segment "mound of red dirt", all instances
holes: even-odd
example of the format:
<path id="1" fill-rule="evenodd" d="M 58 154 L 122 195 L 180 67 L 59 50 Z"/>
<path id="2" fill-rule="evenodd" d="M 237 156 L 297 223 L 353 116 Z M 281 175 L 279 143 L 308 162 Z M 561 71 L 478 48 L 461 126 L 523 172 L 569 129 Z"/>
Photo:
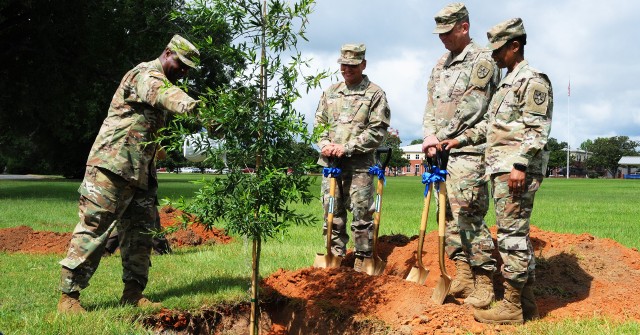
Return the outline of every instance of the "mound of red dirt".
<path id="1" fill-rule="evenodd" d="M 417 237 L 408 238 L 401 235 L 380 237 L 380 256 L 388 262 L 382 276 L 370 276 L 353 270 L 354 255 L 348 254 L 339 268 L 323 269 L 310 267 L 292 271 L 279 270 L 263 280 L 261 298 L 261 333 L 270 335 L 303 334 L 457 334 L 471 333 L 478 334 L 510 333 L 517 326 L 495 326 L 478 323 L 473 318 L 473 308 L 464 305 L 461 300 L 449 296 L 443 305 L 434 304 L 430 298 L 440 275 L 437 257 L 437 235 L 434 231 L 426 236 L 422 263 L 431 271 L 424 286 L 404 280 L 416 261 Z M 601 316 L 617 320 L 640 320 L 640 252 L 627 248 L 610 239 L 599 239 L 587 234 L 574 235 L 549 232 L 532 227 L 531 236 L 537 258 L 536 281 L 534 291 L 542 318 L 540 322 L 556 321 L 565 318 L 589 318 Z M 143 323 L 150 328 L 180 334 L 206 334 L 248 330 L 249 302 L 239 306 L 214 306 L 193 312 L 163 310 L 160 314 L 145 318 Z M 498 298 L 502 298 L 501 277 L 498 273 L 493 280 Z M 453 263 L 447 260 L 446 268 L 449 275 L 456 275 Z"/>
<path id="2" fill-rule="evenodd" d="M 187 229 L 182 229 L 167 235 L 167 238 L 170 242 L 172 247 L 190 246 L 194 246 L 206 244 L 225 244 L 231 242 L 232 238 L 226 234 L 224 230 L 215 228 L 207 229 L 199 223 L 195 216 L 188 214 L 169 206 L 163 206 L 159 212 L 162 226 L 166 228 L 182 224 L 181 218 L 190 223 Z"/>
<path id="3" fill-rule="evenodd" d="M 68 245 L 71 238 L 71 233 L 60 233 L 44 231 L 34 231 L 31 227 L 25 226 L 0 229 L 0 251 L 9 252 L 17 252 L 37 254 L 52 253 L 65 253 L 68 249 Z M 227 235 L 224 230 L 215 228 L 208 230 L 202 225 L 198 223 L 196 218 L 191 215 L 185 214 L 181 211 L 168 206 L 163 206 L 159 212 L 162 226 L 166 228 L 183 224 L 181 223 L 184 217 L 189 224 L 186 229 L 182 229 L 167 235 L 172 247 L 194 246 L 206 244 L 218 243 L 225 244 L 231 242 L 231 237 Z"/>
<path id="4" fill-rule="evenodd" d="M 11 252 L 18 252 L 38 254 L 47 253 L 65 253 L 67 250 L 71 235 L 70 233 L 61 233 L 42 231 L 34 231 L 31 227 L 25 226 L 20 226 L 4 229 L 0 229 L 0 251 Z"/>
<path id="5" fill-rule="evenodd" d="M 440 276 L 437 257 L 437 235 L 434 231 L 426 236 L 423 265 L 431 271 L 424 286 L 404 280 L 416 261 L 417 237 L 409 239 L 403 236 L 381 236 L 380 256 L 388 261 L 383 275 L 374 277 L 352 270 L 353 257 L 348 255 L 339 269 L 307 268 L 295 271 L 278 271 L 263 281 L 268 293 L 287 300 L 287 307 L 272 311 L 272 326 L 270 334 L 331 334 L 345 333 L 374 334 L 372 319 L 382 322 L 384 326 L 393 329 L 397 334 L 486 333 L 511 329 L 512 326 L 488 326 L 474 321 L 472 308 L 462 304 L 462 300 L 449 296 L 443 305 L 436 305 L 429 299 Z M 590 318 L 596 316 L 604 316 L 618 320 L 640 320 L 640 255 L 637 250 L 627 248 L 612 240 L 595 238 L 587 234 L 576 235 L 547 232 L 532 227 L 531 236 L 537 259 L 535 293 L 540 312 L 544 321 L 566 318 Z M 455 274 L 454 264 L 447 259 L 446 269 L 451 276 Z M 496 275 L 494 286 L 501 287 L 502 276 Z M 497 296 L 502 298 L 503 290 L 498 289 Z"/>

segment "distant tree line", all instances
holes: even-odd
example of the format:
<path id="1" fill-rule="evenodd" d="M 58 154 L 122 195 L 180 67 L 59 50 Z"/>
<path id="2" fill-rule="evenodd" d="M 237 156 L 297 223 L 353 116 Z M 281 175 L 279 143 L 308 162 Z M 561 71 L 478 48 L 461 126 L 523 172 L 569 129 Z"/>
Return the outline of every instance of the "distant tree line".
<path id="1" fill-rule="evenodd" d="M 57 174 L 77 178 L 82 176 L 87 155 L 108 109 L 109 102 L 123 75 L 138 63 L 156 58 L 174 33 L 179 33 L 195 40 L 208 41 L 208 47 L 202 49 L 200 70 L 191 72 L 187 85 L 191 95 L 197 95 L 202 86 L 213 89 L 229 82 L 236 70 L 244 66 L 241 56 L 228 47 L 231 41 L 226 22 L 198 22 L 200 16 L 172 16 L 185 8 L 185 0 L 96 0 L 40 1 L 4 0 L 0 3 L 0 42 L 3 47 L 0 53 L 0 124 L 0 172 Z M 571 166 L 587 170 L 594 176 L 610 174 L 615 175 L 620 157 L 639 154 L 637 148 L 640 144 L 624 135 L 584 141 L 579 148 L 590 153 L 585 161 L 570 161 Z M 566 167 L 566 154 L 567 144 L 550 137 L 547 148 L 551 151 L 549 169 Z M 390 135 L 384 145 L 394 148 L 390 168 L 406 166 L 398 138 Z M 292 158 L 310 160 L 317 156 L 315 149 L 291 142 Z M 169 152 L 169 161 L 159 164 L 170 168 L 194 164 L 184 161 L 179 152 Z M 254 157 L 246 157 L 247 167 L 253 165 Z M 196 131 L 202 125 L 184 125 Z M 423 142 L 418 138 L 410 143 L 417 144 Z M 210 162 L 212 168 L 220 163 Z M 203 29 L 192 29 L 200 25 Z"/>
<path id="2" fill-rule="evenodd" d="M 581 143 L 578 149 L 586 151 L 586 159 L 582 160 L 577 160 L 570 155 L 570 171 L 580 171 L 581 174 L 591 177 L 599 177 L 608 175 L 615 176 L 618 168 L 618 163 L 621 157 L 626 156 L 636 156 L 640 155 L 638 148 L 640 145 L 640 141 L 633 141 L 627 136 L 614 136 L 612 137 L 597 138 L 594 140 L 587 140 Z M 547 148 L 550 152 L 550 156 L 548 166 L 548 175 L 554 170 L 566 169 L 567 161 L 567 149 L 570 149 L 567 142 L 560 142 L 556 139 L 552 137 L 548 139 Z M 421 139 L 415 139 L 410 142 L 411 145 L 423 143 Z"/>
<path id="3" fill-rule="evenodd" d="M 187 37 L 203 41 L 209 35 L 212 44 L 220 45 L 223 51 L 230 40 L 225 22 L 207 22 L 208 29 L 196 37 L 190 27 L 195 22 L 184 22 L 170 14 L 183 9 L 185 0 L 103 0 L 35 1 L 9 0 L 0 2 L 0 64 L 0 107 L 0 172 L 60 174 L 69 177 L 81 177 L 89 150 L 107 112 L 110 101 L 123 75 L 140 62 L 153 60 L 159 56 L 173 34 L 189 32 Z M 190 74 L 189 84 L 192 95 L 196 95 L 200 86 L 214 88 L 230 80 L 235 69 L 243 65 L 239 55 L 226 52 L 201 54 L 201 69 Z"/>

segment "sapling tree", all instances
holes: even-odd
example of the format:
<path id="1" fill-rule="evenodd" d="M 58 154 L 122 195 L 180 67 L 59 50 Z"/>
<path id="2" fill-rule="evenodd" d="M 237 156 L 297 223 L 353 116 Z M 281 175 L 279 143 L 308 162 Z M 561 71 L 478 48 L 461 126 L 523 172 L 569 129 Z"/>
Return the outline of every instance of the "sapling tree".
<path id="1" fill-rule="evenodd" d="M 310 203 L 315 193 L 310 190 L 311 180 L 306 174 L 313 166 L 313 161 L 297 161 L 289 159 L 298 143 L 310 146 L 313 140 L 302 114 L 295 109 L 294 103 L 301 95 L 303 90 L 317 87 L 322 79 L 329 76 L 328 72 L 313 70 L 298 48 L 298 42 L 306 40 L 305 31 L 314 4 L 314 0 L 287 1 L 273 0 L 267 1 L 251 0 L 194 0 L 186 10 L 176 14 L 181 21 L 193 22 L 192 35 L 205 38 L 193 41 L 205 54 L 218 52 L 228 55 L 239 55 L 244 65 L 240 70 L 233 72 L 230 84 L 215 88 L 199 88 L 199 98 L 202 102 L 198 115 L 181 116 L 164 131 L 165 139 L 172 139 L 175 147 L 179 146 L 179 139 L 197 124 L 207 129 L 208 136 L 223 139 L 223 146 L 218 149 L 210 148 L 212 160 L 224 150 L 230 172 L 225 177 L 203 180 L 192 201 L 178 200 L 176 206 L 196 216 L 207 227 L 222 223 L 229 232 L 245 236 L 252 241 L 252 304 L 251 334 L 257 334 L 259 314 L 257 308 L 261 243 L 271 238 L 284 235 L 290 225 L 308 225 L 315 221 L 313 216 L 296 212 L 290 205 L 297 203 Z M 230 33 L 231 43 L 215 43 L 214 38 L 206 36 L 207 23 L 226 24 Z"/>

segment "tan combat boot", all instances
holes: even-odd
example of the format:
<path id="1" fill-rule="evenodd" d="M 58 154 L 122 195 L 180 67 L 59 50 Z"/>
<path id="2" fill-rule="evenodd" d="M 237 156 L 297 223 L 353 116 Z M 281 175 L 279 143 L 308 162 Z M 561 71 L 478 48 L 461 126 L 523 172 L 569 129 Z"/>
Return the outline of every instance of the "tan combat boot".
<path id="1" fill-rule="evenodd" d="M 79 299 L 80 292 L 76 291 L 77 292 L 66 293 L 62 293 L 59 301 L 57 307 L 57 311 L 60 313 L 66 313 L 73 314 L 86 313 L 86 311 L 81 305 Z"/>
<path id="2" fill-rule="evenodd" d="M 155 303 L 151 301 L 142 294 L 143 289 L 141 285 L 135 281 L 129 281 L 125 282 L 125 286 L 123 292 L 123 294 L 120 300 L 120 305 L 132 305 L 137 307 L 150 308 L 160 308 L 163 306 L 159 303 Z"/>
<path id="3" fill-rule="evenodd" d="M 499 302 L 492 308 L 487 310 L 477 309 L 474 312 L 474 318 L 479 322 L 491 324 L 520 324 L 524 323 L 521 304 L 521 293 L 522 289 L 516 288 L 505 282 L 505 294 L 504 299 Z"/>
<path id="4" fill-rule="evenodd" d="M 470 266 L 467 262 L 460 260 L 455 261 L 456 270 L 456 274 L 451 284 L 450 290 L 449 292 L 455 297 L 462 298 L 466 298 L 473 292 L 474 288 L 474 281 L 472 271 Z"/>
<path id="5" fill-rule="evenodd" d="M 537 305 L 535 301 L 535 296 L 533 290 L 533 284 L 535 280 L 531 275 L 523 288 L 521 296 L 521 304 L 522 308 L 523 318 L 526 321 L 536 320 L 540 318 L 540 317 Z"/>
<path id="6" fill-rule="evenodd" d="M 474 268 L 473 272 L 475 277 L 475 288 L 473 292 L 464 300 L 464 303 L 471 305 L 476 308 L 485 308 L 491 304 L 495 300 L 495 296 L 493 286 L 493 272 L 485 270 L 481 268 Z"/>

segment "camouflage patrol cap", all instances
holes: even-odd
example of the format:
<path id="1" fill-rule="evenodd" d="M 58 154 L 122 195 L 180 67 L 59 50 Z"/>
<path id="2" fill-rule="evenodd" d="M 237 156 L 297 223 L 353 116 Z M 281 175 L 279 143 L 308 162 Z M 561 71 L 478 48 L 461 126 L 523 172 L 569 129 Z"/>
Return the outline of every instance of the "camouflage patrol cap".
<path id="1" fill-rule="evenodd" d="M 469 16 L 469 12 L 463 3 L 451 3 L 443 8 L 436 14 L 434 18 L 436 23 L 436 27 L 433 32 L 435 34 L 440 34 L 449 32 L 455 25 L 459 21 Z"/>
<path id="2" fill-rule="evenodd" d="M 192 68 L 196 67 L 195 61 L 197 60 L 200 54 L 196 47 L 190 42 L 181 36 L 176 34 L 172 38 L 167 47 L 172 51 L 176 53 L 182 63 Z"/>
<path id="3" fill-rule="evenodd" d="M 489 41 L 488 48 L 492 50 L 498 49 L 510 40 L 520 36 L 526 36 L 526 32 L 521 18 L 513 18 L 498 24 L 493 27 L 487 32 L 487 36 Z"/>
<path id="4" fill-rule="evenodd" d="M 363 44 L 344 44 L 341 48 L 341 57 L 337 61 L 339 64 L 356 65 L 360 64 L 365 58 L 366 46 Z"/>

